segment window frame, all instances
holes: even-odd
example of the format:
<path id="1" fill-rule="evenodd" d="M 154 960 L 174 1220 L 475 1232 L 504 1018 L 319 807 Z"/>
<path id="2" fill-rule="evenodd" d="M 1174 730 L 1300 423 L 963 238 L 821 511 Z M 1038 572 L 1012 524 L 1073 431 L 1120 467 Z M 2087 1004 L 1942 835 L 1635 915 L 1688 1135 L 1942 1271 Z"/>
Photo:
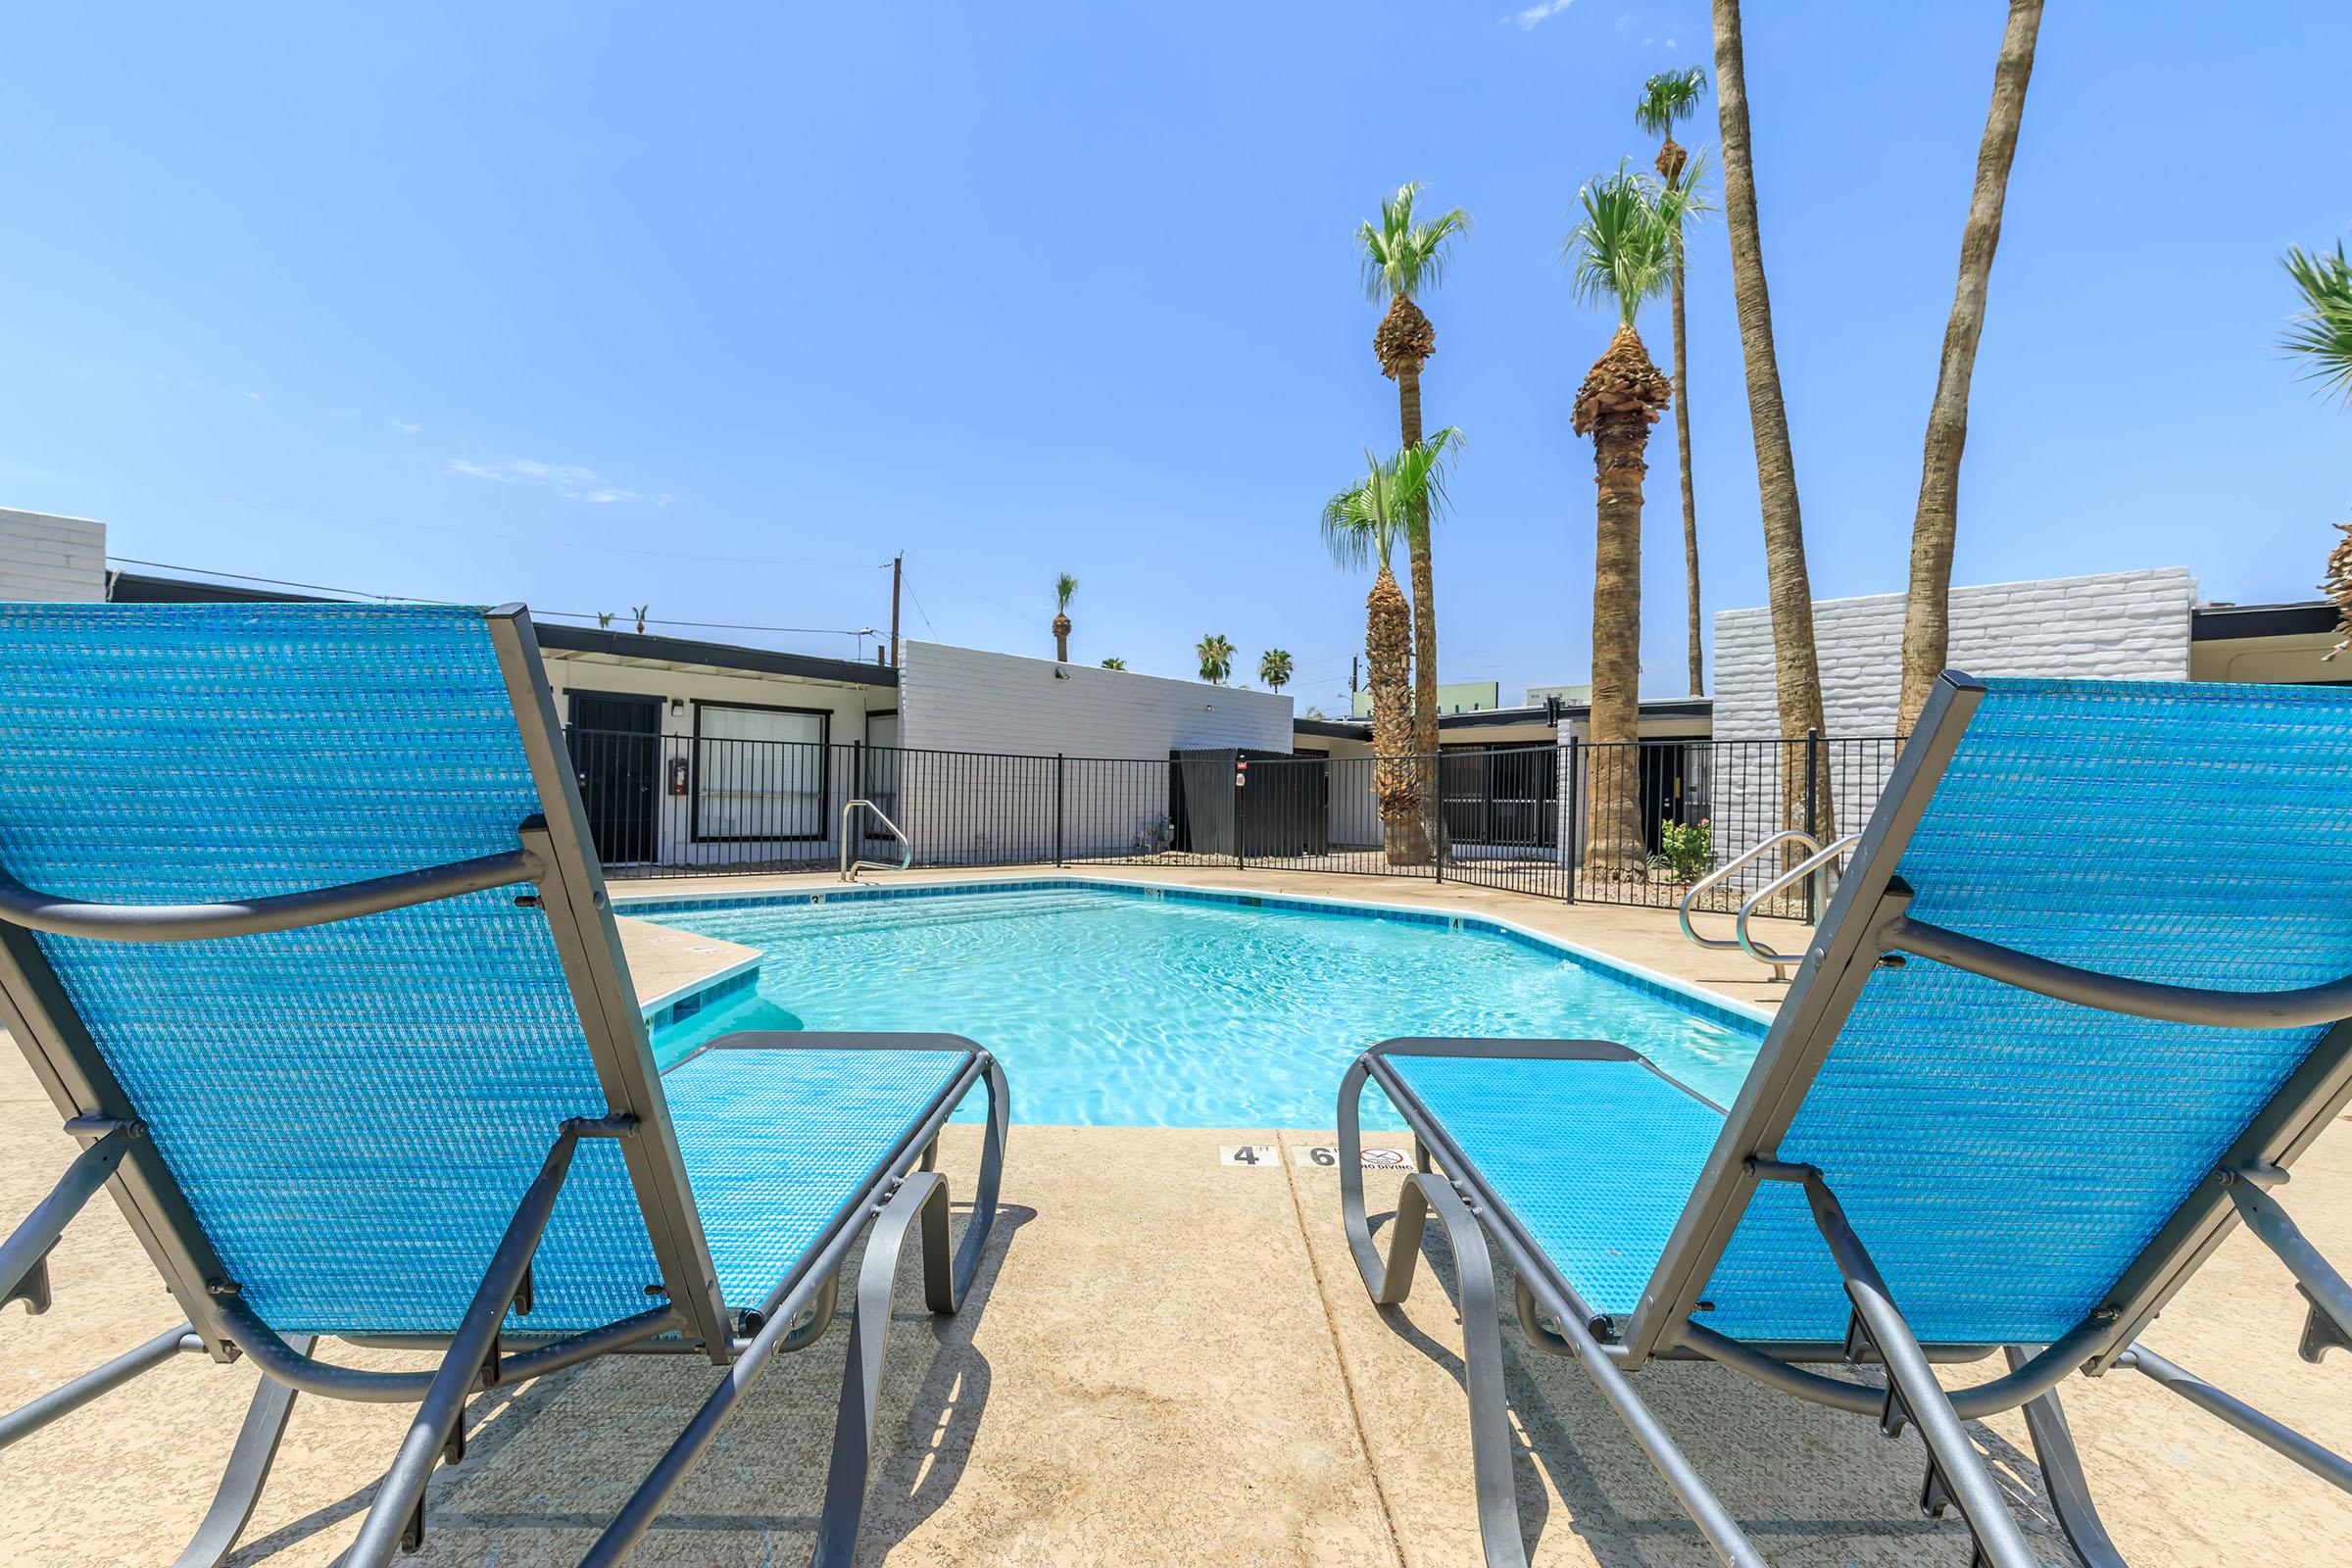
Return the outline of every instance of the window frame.
<path id="1" fill-rule="evenodd" d="M 828 841 L 830 837 L 830 816 L 832 808 L 830 725 L 833 714 L 831 709 L 696 699 L 690 751 L 689 808 L 689 837 L 691 843 L 804 843 Z M 703 716 L 706 709 L 775 712 L 814 716 L 819 720 L 818 760 L 818 808 L 815 832 L 801 834 L 707 834 L 703 828 Z M 808 743 L 764 742 L 773 745 Z"/>

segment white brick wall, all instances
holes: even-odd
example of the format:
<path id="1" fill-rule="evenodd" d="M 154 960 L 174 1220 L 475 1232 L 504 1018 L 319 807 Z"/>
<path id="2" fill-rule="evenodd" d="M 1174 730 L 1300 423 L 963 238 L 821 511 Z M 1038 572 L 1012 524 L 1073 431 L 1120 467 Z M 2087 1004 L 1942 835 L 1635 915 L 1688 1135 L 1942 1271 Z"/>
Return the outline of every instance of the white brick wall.
<path id="1" fill-rule="evenodd" d="M 1172 749 L 1229 747 L 1290 752 L 1294 704 L 1291 697 L 921 642 L 904 643 L 899 696 L 902 745 L 914 751 L 986 754 L 963 762 L 929 757 L 910 759 L 899 783 L 905 809 L 923 824 L 927 853 L 950 854 L 959 842 L 977 858 L 1052 846 L 1051 807 L 1054 756 L 1064 757 L 1061 831 L 1067 857 L 1127 853 L 1154 836 L 1169 812 L 1165 760 Z M 1044 758 L 1044 762 L 1005 763 L 1004 757 Z M 1125 759 L 1121 766 L 1079 760 Z"/>
<path id="2" fill-rule="evenodd" d="M 2176 567 L 2050 580 L 1955 588 L 1950 592 L 1950 665 L 1977 675 L 2185 680 L 2188 672 L 2189 623 L 2196 584 L 2186 568 Z M 1902 627 L 1906 594 L 1816 602 L 1814 619 L 1828 735 L 1892 735 L 1899 695 Z M 1770 738 L 1780 734 L 1769 609 L 1720 611 L 1715 617 L 1714 734 L 1719 739 Z"/>
<path id="3" fill-rule="evenodd" d="M 1955 588 L 1951 591 L 1948 666 L 1976 675 L 2129 679 L 2186 679 L 2195 582 L 2186 568 L 2175 567 L 2059 579 Z M 1898 712 L 1902 628 L 1906 594 L 1817 602 L 1814 614 L 1827 735 L 1834 740 L 1893 736 Z M 1774 739 L 1779 732 L 1770 612 L 1760 608 L 1717 612 L 1715 623 L 1714 736 L 1719 740 Z M 1779 747 L 1717 748 L 1711 804 L 1717 858 L 1729 858 L 1780 824 Z M 1893 746 L 1833 747 L 1834 792 L 1829 825 L 1841 835 L 1863 827 L 1894 758 Z"/>
<path id="4" fill-rule="evenodd" d="M 99 602 L 105 598 L 105 527 L 97 521 L 0 508 L 0 601 Z"/>

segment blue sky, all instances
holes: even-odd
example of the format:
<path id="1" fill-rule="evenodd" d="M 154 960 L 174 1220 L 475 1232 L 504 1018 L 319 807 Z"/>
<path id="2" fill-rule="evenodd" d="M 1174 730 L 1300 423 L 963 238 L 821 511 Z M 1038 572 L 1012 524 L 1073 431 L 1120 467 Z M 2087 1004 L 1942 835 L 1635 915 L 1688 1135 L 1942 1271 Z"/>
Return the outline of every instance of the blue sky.
<path id="1" fill-rule="evenodd" d="M 1428 414 L 1468 435 L 1437 553 L 1444 679 L 1580 680 L 1590 661 L 1592 450 L 1568 431 L 1569 401 L 1610 325 L 1572 302 L 1554 254 L 1579 183 L 1648 147 L 1627 111 L 1646 74 L 1712 60 L 1704 2 L 1180 6 L 523 7 L 31 9 L 14 20 L 0 96 L 1 504 L 104 517 L 117 555 L 393 594 L 805 628 L 887 625 L 889 556 L 909 556 L 908 633 L 1045 655 L 1053 574 L 1079 575 L 1074 656 L 1181 674 L 1201 632 L 1294 652 L 1301 704 L 1342 702 L 1366 584 L 1330 567 L 1313 531 L 1319 504 L 1396 432 L 1394 387 L 1377 373 L 1348 236 L 1387 187 L 1416 177 L 1478 223 L 1431 312 Z M 2310 78 L 2352 52 L 2352 10 L 2278 4 L 2224 24 L 2210 7 L 2066 0 L 2045 19 L 1976 378 L 1956 578 L 1968 582 L 2185 564 L 2212 599 L 2309 598 L 2335 522 L 2352 511 L 2352 414 L 2309 396 L 2272 346 L 2292 303 L 2276 256 L 2352 228 L 2341 156 L 2352 108 Z M 1903 7 L 1750 2 L 1748 71 L 1766 248 L 1817 595 L 1901 588 L 1925 417 L 2003 10 L 1994 0 Z M 1763 601 L 1753 460 L 1719 220 L 1693 235 L 1690 321 L 1696 480 L 1709 611 Z M 1644 692 L 1682 691 L 1682 574 L 1672 442 L 1659 427 L 1645 542 Z M 840 636 L 712 632 L 743 641 L 849 653 Z M 1662 307 L 1642 326 L 1664 359 Z"/>

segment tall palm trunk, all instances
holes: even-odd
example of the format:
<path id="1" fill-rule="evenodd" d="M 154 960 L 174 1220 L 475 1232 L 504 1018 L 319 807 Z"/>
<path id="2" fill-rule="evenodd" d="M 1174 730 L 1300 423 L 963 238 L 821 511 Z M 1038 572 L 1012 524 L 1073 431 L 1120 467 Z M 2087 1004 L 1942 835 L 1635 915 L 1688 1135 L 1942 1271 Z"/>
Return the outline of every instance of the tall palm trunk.
<path id="1" fill-rule="evenodd" d="M 2007 181 L 2017 144 L 2043 0 L 2012 0 L 1995 72 L 1991 102 L 1981 145 L 1968 218 L 1963 230 L 1957 287 L 1943 341 L 1937 380 L 1925 435 L 1922 478 L 1915 516 L 1903 641 L 1898 731 L 1908 735 L 1949 655 L 1948 596 L 1957 521 L 1957 481 L 1965 441 L 1970 383 L 1984 320 L 1990 270 L 1999 238 Z"/>
<path id="2" fill-rule="evenodd" d="M 1699 555 L 1696 527 L 1687 378 L 1685 274 L 1685 241 L 1679 227 L 1672 236 L 1671 318 L 1672 383 L 1686 564 L 1689 692 L 1695 696 L 1704 693 L 1704 673 Z M 1670 186 L 1680 180 L 1687 163 L 1687 153 L 1668 134 L 1655 161 L 1659 174 Z"/>
<path id="3" fill-rule="evenodd" d="M 1052 628 L 1056 644 L 1056 661 L 1065 663 L 1068 659 L 1068 640 L 1072 627 L 1072 622 L 1066 614 L 1057 614 L 1052 624 Z"/>
<path id="4" fill-rule="evenodd" d="M 1408 702 L 1411 638 L 1409 608 L 1387 563 L 1381 563 L 1366 602 L 1368 673 L 1373 702 L 1372 726 L 1375 757 L 1372 790 L 1383 830 L 1384 845 L 1390 864 L 1415 864 L 1412 831 L 1419 824 L 1417 771 L 1413 757 Z"/>
<path id="5" fill-rule="evenodd" d="M 1405 533 L 1412 589 L 1411 614 L 1414 663 L 1410 732 L 1412 753 L 1419 759 L 1434 759 L 1438 752 L 1436 623 L 1434 605 L 1434 576 L 1426 499 L 1415 503 Z M 1424 436 L 1419 378 L 1421 366 L 1434 350 L 1434 329 L 1410 297 L 1397 295 L 1376 332 L 1375 350 L 1397 384 L 1401 434 L 1404 447 L 1417 446 Z M 1429 861 L 1436 795 L 1434 787 L 1418 787 L 1419 807 L 1407 827 L 1404 841 L 1415 864 Z M 1434 773 L 1434 761 L 1416 762 L 1416 770 Z"/>
<path id="6" fill-rule="evenodd" d="M 1597 494 L 1590 737 L 1592 741 L 1586 874 L 1603 878 L 1645 878 L 1646 857 L 1642 820 L 1638 755 L 1642 525 L 1646 444 L 1650 427 L 1671 396 L 1671 386 L 1652 364 L 1636 330 L 1622 324 L 1581 387 L 1574 408 L 1574 428 L 1593 438 Z"/>
<path id="7" fill-rule="evenodd" d="M 1716 83 L 1724 168 L 1724 196 L 1737 307 L 1757 466 L 1774 638 L 1776 686 L 1783 739 L 1795 743 L 1824 724 L 1812 608 L 1792 453 L 1780 381 L 1757 217 L 1739 0 L 1712 0 Z M 1785 825 L 1802 827 L 1807 784 L 1800 746 L 1789 745 L 1781 770 Z M 1823 748 L 1816 786 L 1819 804 L 1816 831 L 1825 841 L 1834 831 L 1828 749 Z"/>

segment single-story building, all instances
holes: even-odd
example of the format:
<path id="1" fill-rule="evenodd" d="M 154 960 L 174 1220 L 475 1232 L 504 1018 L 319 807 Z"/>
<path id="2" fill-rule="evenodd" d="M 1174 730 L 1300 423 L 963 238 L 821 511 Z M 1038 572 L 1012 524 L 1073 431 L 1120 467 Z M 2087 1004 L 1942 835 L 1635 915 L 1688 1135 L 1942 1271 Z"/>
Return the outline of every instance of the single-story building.
<path id="1" fill-rule="evenodd" d="M 1018 851 L 1052 858 L 1057 840 L 1072 858 L 1164 840 L 1171 815 L 1169 755 L 1194 748 L 1288 751 L 1292 712 L 1290 697 L 907 640 L 899 666 L 539 618 L 535 624 L 558 715 L 569 733 L 592 836 L 608 868 L 790 864 L 836 859 L 847 804 L 869 799 L 887 818 L 921 814 L 929 859 L 989 861 Z M 103 523 L 0 509 L 0 598 L 159 604 L 315 601 L 319 594 L 266 584 L 107 568 Z M 872 814 L 859 814 L 857 851 L 881 858 L 898 847 Z M 1054 771 L 1066 773 L 1062 809 L 1047 821 L 1035 806 L 1052 795 Z"/>

